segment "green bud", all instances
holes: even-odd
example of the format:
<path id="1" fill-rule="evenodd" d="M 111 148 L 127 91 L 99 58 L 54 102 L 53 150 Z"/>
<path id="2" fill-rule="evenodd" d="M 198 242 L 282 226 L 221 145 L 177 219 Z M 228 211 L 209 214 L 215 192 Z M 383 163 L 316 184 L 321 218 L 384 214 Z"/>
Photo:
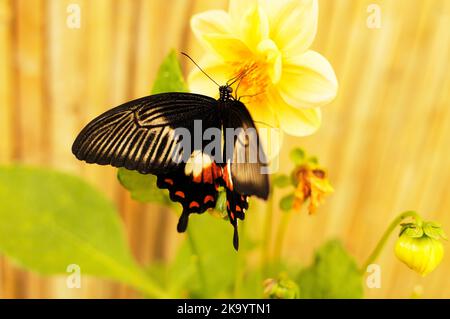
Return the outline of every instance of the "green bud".
<path id="1" fill-rule="evenodd" d="M 441 227 L 435 223 L 431 222 L 419 223 L 412 223 L 402 224 L 400 235 L 395 245 L 395 253 L 398 259 L 404 263 L 410 268 L 424 276 L 433 271 L 441 262 L 444 254 L 444 249 L 440 238 L 446 238 L 444 233 Z"/>
<path id="2" fill-rule="evenodd" d="M 264 297 L 271 299 L 295 299 L 299 298 L 299 289 L 296 283 L 285 276 L 287 275 L 281 275 L 278 279 L 274 279 L 270 278 L 264 281 Z"/>

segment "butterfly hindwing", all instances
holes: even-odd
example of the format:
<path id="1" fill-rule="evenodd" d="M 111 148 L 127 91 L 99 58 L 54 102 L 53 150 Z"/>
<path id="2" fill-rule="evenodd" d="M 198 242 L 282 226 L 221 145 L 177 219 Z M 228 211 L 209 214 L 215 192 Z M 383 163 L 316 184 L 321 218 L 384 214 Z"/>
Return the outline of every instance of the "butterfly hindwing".
<path id="1" fill-rule="evenodd" d="M 168 189 L 170 198 L 173 202 L 179 202 L 182 206 L 183 210 L 177 226 L 178 232 L 184 232 L 187 227 L 189 215 L 192 213 L 196 213 L 200 214 L 205 212 L 208 209 L 215 207 L 217 198 L 217 189 L 213 183 L 196 183 L 188 176 L 181 172 L 173 172 L 173 173 L 158 175 L 157 180 L 157 186 L 162 189 Z"/>
<path id="2" fill-rule="evenodd" d="M 231 189 L 226 188 L 227 203 L 226 203 L 229 220 L 232 225 L 234 229 L 233 240 L 233 245 L 236 250 L 238 250 L 239 244 L 238 230 L 237 219 L 245 220 L 245 212 L 248 208 L 248 196 L 239 194 L 239 193 L 229 190 Z"/>

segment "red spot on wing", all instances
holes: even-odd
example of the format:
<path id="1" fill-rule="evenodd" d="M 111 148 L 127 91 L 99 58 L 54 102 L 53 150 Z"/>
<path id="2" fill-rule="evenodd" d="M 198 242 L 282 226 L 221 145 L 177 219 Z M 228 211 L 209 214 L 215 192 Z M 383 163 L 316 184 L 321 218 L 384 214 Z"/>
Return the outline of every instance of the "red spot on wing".
<path id="1" fill-rule="evenodd" d="M 215 180 L 221 177 L 222 177 L 222 168 L 214 162 L 213 162 L 211 166 L 211 170 L 213 175 L 213 179 Z"/>
<path id="2" fill-rule="evenodd" d="M 177 196 L 183 198 L 185 198 L 185 196 L 184 192 L 180 191 L 176 191 L 175 194 Z"/>
<path id="3" fill-rule="evenodd" d="M 213 174 L 212 167 L 211 165 L 203 169 L 202 173 L 203 177 L 203 182 L 206 183 L 212 184 L 213 182 Z"/>
<path id="4" fill-rule="evenodd" d="M 241 212 L 242 211 L 240 206 L 236 205 L 235 210 L 237 212 Z"/>
<path id="5" fill-rule="evenodd" d="M 230 212 L 230 216 L 233 221 L 235 217 L 234 218 L 234 213 L 232 212 Z"/>
<path id="6" fill-rule="evenodd" d="M 197 183 L 201 183 L 202 181 L 202 173 L 201 173 L 197 175 L 193 175 L 193 182 Z"/>
<path id="7" fill-rule="evenodd" d="M 189 206 L 189 208 L 193 208 L 196 207 L 196 208 L 200 207 L 199 203 L 195 201 L 192 201 Z"/>
<path id="8" fill-rule="evenodd" d="M 167 178 L 163 180 L 165 181 L 164 182 L 170 185 L 171 186 L 173 186 L 174 183 L 172 179 L 168 178 Z"/>
<path id="9" fill-rule="evenodd" d="M 207 195 L 206 197 L 205 195 L 204 202 L 205 204 L 211 201 L 214 201 L 214 197 L 211 195 Z"/>

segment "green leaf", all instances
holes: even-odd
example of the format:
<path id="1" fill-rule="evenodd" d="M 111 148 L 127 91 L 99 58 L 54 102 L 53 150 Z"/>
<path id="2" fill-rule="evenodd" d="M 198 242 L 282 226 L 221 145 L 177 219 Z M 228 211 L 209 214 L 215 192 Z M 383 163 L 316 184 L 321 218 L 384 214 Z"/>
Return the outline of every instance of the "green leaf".
<path id="1" fill-rule="evenodd" d="M 405 224 L 401 224 L 402 228 L 399 236 L 404 234 L 409 237 L 414 238 L 419 238 L 423 236 L 424 232 L 422 227 L 414 223 L 409 223 Z"/>
<path id="2" fill-rule="evenodd" d="M 295 198 L 294 194 L 290 194 L 288 195 L 287 195 L 280 200 L 280 209 L 284 211 L 284 212 L 288 212 L 291 210 L 292 210 Z"/>
<path id="3" fill-rule="evenodd" d="M 82 275 L 93 275 L 117 280 L 131 285 L 153 296 L 161 297 L 166 295 L 149 280 L 133 259 L 127 246 L 122 226 L 115 208 L 103 195 L 77 177 L 50 170 L 16 166 L 18 167 L 0 167 L 0 252 L 9 257 L 25 268 L 44 274 L 64 274 L 69 265 L 74 264 L 79 266 Z"/>
<path id="4" fill-rule="evenodd" d="M 314 298 L 320 299 L 325 298 L 363 298 L 363 279 L 354 260 L 343 247 L 340 241 L 336 240 L 332 240 L 323 245 L 316 253 L 315 259 L 312 265 L 302 271 L 299 276 L 298 281 L 301 292 L 301 298 L 309 299 Z"/>
<path id="5" fill-rule="evenodd" d="M 165 190 L 160 190 L 156 185 L 156 177 L 153 175 L 145 175 L 134 171 L 130 171 L 123 168 L 118 169 L 118 178 L 120 182 L 125 188 L 131 192 L 131 197 L 137 201 L 146 202 L 153 202 L 166 205 L 173 205 L 168 196 L 168 192 Z M 152 90 L 152 94 L 167 92 L 184 92 L 188 91 L 187 87 L 184 81 L 180 64 L 176 53 L 173 49 L 167 56 L 162 63 L 157 74 Z"/>
<path id="6" fill-rule="evenodd" d="M 442 239 L 440 238 L 446 239 L 448 239 L 447 238 L 443 230 L 440 226 L 439 224 L 432 222 L 425 222 L 422 228 L 423 228 L 423 232 L 429 237 L 433 238 L 437 240 Z"/>
<path id="7" fill-rule="evenodd" d="M 178 56 L 175 50 L 172 50 L 166 57 L 161 64 L 154 83 L 153 85 L 152 94 L 162 93 L 169 92 L 187 92 L 188 90 L 184 80 L 181 68 L 179 61 Z"/>
<path id="8" fill-rule="evenodd" d="M 291 179 L 287 176 L 283 174 L 281 174 L 276 176 L 275 176 L 272 181 L 273 186 L 281 188 L 284 188 L 290 185 L 291 185 Z"/>
<path id="9" fill-rule="evenodd" d="M 151 202 L 158 203 L 170 206 L 172 202 L 169 197 L 167 190 L 159 189 L 156 185 L 156 176 L 150 174 L 146 175 L 138 173 L 137 171 L 133 171 L 123 168 L 119 168 L 117 176 L 121 184 L 131 193 L 131 197 L 135 200 L 143 202 Z"/>
<path id="10" fill-rule="evenodd" d="M 303 149 L 299 148 L 294 148 L 290 153 L 290 158 L 293 162 L 296 165 L 300 165 L 304 162 L 305 156 L 305 152 Z"/>
<path id="11" fill-rule="evenodd" d="M 222 219 L 192 214 L 189 220 L 189 224 L 186 235 L 187 237 L 180 248 L 174 261 L 171 266 L 171 278 L 172 286 L 175 285 L 188 287 L 188 293 L 190 297 L 199 298 L 214 298 L 228 296 L 234 283 L 237 267 L 237 253 L 232 246 L 233 230 L 229 222 Z"/>

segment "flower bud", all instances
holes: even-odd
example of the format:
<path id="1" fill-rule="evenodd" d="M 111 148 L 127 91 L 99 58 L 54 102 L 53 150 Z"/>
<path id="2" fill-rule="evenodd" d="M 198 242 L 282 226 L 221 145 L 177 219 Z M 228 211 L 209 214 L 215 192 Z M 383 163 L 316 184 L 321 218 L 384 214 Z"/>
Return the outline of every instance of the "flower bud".
<path id="1" fill-rule="evenodd" d="M 264 297 L 271 299 L 294 299 L 299 298 L 299 289 L 296 283 L 289 279 L 285 276 L 280 276 L 279 280 L 270 278 L 264 281 Z"/>
<path id="2" fill-rule="evenodd" d="M 442 238 L 446 238 L 444 233 L 441 227 L 435 223 L 431 222 L 421 222 L 419 223 L 414 223 L 402 224 L 402 229 L 399 237 L 395 245 L 395 253 L 398 259 L 404 263 L 409 267 L 423 276 L 425 276 L 436 268 L 442 260 L 444 252 L 443 246 L 440 240 Z"/>

